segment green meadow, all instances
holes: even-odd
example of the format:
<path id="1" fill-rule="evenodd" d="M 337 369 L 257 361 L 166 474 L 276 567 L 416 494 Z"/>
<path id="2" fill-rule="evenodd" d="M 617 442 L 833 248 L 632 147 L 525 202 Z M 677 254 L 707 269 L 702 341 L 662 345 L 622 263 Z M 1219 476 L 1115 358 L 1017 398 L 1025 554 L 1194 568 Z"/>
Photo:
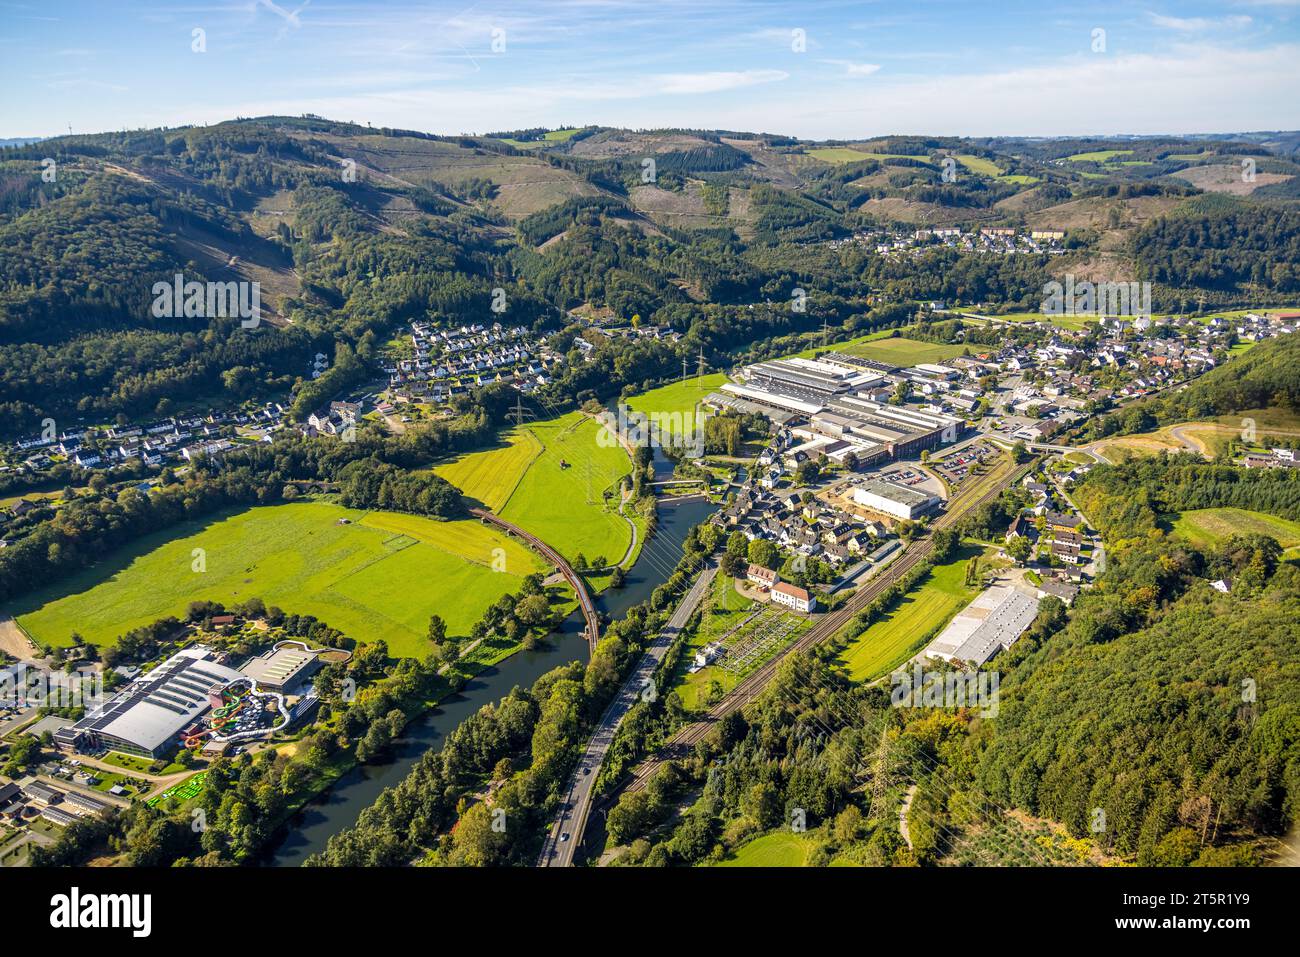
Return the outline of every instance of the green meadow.
<path id="1" fill-rule="evenodd" d="M 530 430 L 514 430 L 505 436 L 503 446 L 465 456 L 434 469 L 435 473 L 459 488 L 465 495 L 482 503 L 488 510 L 499 511 L 507 502 L 530 465 L 543 451 L 542 444 Z"/>
<path id="2" fill-rule="evenodd" d="M 960 345 L 933 343 L 899 337 L 869 338 L 862 340 L 856 340 L 831 346 L 829 351 L 844 352 L 906 367 L 922 363 L 937 363 L 963 354 L 965 348 Z"/>
<path id="3" fill-rule="evenodd" d="M 977 174 L 994 177 L 999 176 L 1002 172 L 1001 168 L 993 162 L 983 157 L 965 154 L 957 154 L 955 158 L 967 169 Z"/>
<path id="4" fill-rule="evenodd" d="M 1066 157 L 1067 161 L 1104 163 L 1113 159 L 1117 156 L 1133 154 L 1134 150 L 1128 149 L 1107 149 L 1075 154 Z"/>
<path id="5" fill-rule="evenodd" d="M 501 141 L 522 149 L 535 149 L 545 145 L 565 142 L 581 131 L 581 128 L 568 128 L 546 132 L 540 140 L 522 141 L 511 138 L 502 138 Z"/>
<path id="6" fill-rule="evenodd" d="M 913 159 L 928 163 L 928 158 L 923 155 L 913 155 L 869 152 L 849 147 L 824 147 L 805 151 L 805 155 L 821 161 L 838 165 L 853 162 L 857 162 L 870 159 L 878 160 L 889 159 Z"/>
<path id="7" fill-rule="evenodd" d="M 726 858 L 720 861 L 717 866 L 730 867 L 804 867 L 813 848 L 813 841 L 804 833 L 783 830 L 773 832 L 751 840 L 737 848 Z"/>
<path id="8" fill-rule="evenodd" d="M 625 403 L 630 410 L 650 415 L 673 416 L 667 420 L 659 419 L 665 426 L 671 423 L 675 433 L 677 422 L 694 422 L 696 410 L 702 400 L 728 381 L 724 373 L 712 373 L 703 376 L 693 377 L 657 388 L 627 399 Z"/>
<path id="9" fill-rule="evenodd" d="M 908 660 L 976 595 L 979 590 L 965 584 L 968 559 L 936 567 L 921 584 L 911 590 L 880 619 L 852 641 L 839 658 L 853 681 L 870 681 L 885 675 Z"/>
<path id="10" fill-rule="evenodd" d="M 1093 315 L 1082 314 L 1074 315 L 1053 315 L 1049 316 L 1040 312 L 1020 312 L 988 316 L 993 319 L 1012 322 L 1029 322 L 1044 321 L 1063 329 L 1078 331 L 1082 331 L 1089 325 L 1097 321 L 1097 317 Z"/>
<path id="11" fill-rule="evenodd" d="M 1300 523 L 1257 511 L 1234 508 L 1207 508 L 1187 511 L 1170 516 L 1173 532 L 1199 548 L 1212 546 L 1234 535 L 1258 534 L 1275 538 L 1284 550 L 1293 550 L 1300 545 Z"/>
<path id="12" fill-rule="evenodd" d="M 631 471 L 630 458 L 621 446 L 611 440 L 597 438 L 603 428 L 588 416 L 575 412 L 552 419 L 524 424 L 505 434 L 506 447 L 470 453 L 436 469 L 437 473 L 456 484 L 467 497 L 484 503 L 506 520 L 532 532 L 571 560 L 581 553 L 590 561 L 601 555 L 614 563 L 623 557 L 633 537 L 627 521 L 617 513 L 619 480 Z"/>
<path id="13" fill-rule="evenodd" d="M 428 651 L 425 635 L 430 614 L 441 614 L 452 634 L 467 634 L 486 606 L 505 593 L 517 591 L 524 576 L 545 566 L 523 545 L 473 520 L 447 522 L 392 512 L 365 512 L 323 502 L 301 502 L 254 508 L 146 537 L 69 580 L 28 597 L 16 611 L 18 622 L 39 642 L 66 647 L 74 630 L 96 645 L 111 645 L 122 633 L 169 615 L 183 616 L 190 601 L 211 600 L 231 605 L 255 596 L 290 613 L 312 614 L 358 641 L 385 640 L 394 655 L 419 656 Z M 202 570 L 196 570 L 196 549 L 202 549 Z"/>

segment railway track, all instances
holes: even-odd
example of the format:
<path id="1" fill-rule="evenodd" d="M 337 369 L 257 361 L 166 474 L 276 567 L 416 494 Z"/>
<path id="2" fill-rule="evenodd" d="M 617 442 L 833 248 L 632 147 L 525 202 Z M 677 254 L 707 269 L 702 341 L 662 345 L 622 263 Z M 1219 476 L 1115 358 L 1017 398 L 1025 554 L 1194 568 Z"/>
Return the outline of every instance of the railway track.
<path id="1" fill-rule="evenodd" d="M 594 654 L 599 639 L 600 625 L 597 609 L 582 579 L 558 552 L 538 537 L 484 509 L 475 507 L 470 509 L 472 515 L 509 533 L 518 537 L 528 543 L 546 559 L 553 564 L 574 590 L 584 616 L 590 652 Z"/>
<path id="2" fill-rule="evenodd" d="M 706 717 L 683 727 L 657 753 L 637 766 L 627 784 L 610 792 L 607 803 L 611 804 L 622 791 L 642 790 L 663 764 L 683 757 L 710 732 L 716 722 L 747 705 L 764 690 L 782 662 L 789 656 L 808 650 L 836 633 L 851 621 L 853 617 L 933 552 L 932 532 L 948 527 L 970 511 L 993 500 L 1029 468 L 1027 466 L 1012 466 L 995 480 L 992 475 L 977 485 L 969 499 L 959 499 L 958 506 L 949 510 L 935 522 L 933 531 L 907 545 L 901 555 L 877 578 L 872 580 L 840 608 L 828 614 L 799 638 L 749 675 L 710 710 Z"/>

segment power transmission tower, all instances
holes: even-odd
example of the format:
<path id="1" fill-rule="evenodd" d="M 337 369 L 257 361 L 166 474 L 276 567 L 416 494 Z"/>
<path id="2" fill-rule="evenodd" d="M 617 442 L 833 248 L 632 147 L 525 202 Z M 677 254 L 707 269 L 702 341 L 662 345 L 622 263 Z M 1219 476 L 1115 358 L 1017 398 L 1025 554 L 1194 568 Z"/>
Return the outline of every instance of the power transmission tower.
<path id="1" fill-rule="evenodd" d="M 701 347 L 698 358 L 697 373 L 697 383 L 704 373 L 707 363 L 706 363 L 702 347 Z"/>
<path id="2" fill-rule="evenodd" d="M 513 412 L 517 428 L 522 425 L 526 418 L 535 418 L 535 414 L 530 410 L 524 409 L 522 405 L 522 394 L 518 394 L 515 408 Z"/>
<path id="3" fill-rule="evenodd" d="M 891 761 L 891 747 L 888 735 L 888 722 L 883 722 L 881 729 L 880 739 L 873 757 L 872 786 L 869 819 L 874 820 L 884 812 L 884 800 L 890 783 Z"/>

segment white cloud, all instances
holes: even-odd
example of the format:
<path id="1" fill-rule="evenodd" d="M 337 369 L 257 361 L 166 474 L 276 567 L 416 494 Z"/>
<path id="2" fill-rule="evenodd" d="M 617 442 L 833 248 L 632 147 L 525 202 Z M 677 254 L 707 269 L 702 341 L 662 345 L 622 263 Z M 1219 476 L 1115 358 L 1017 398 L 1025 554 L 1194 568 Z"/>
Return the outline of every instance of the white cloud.
<path id="1" fill-rule="evenodd" d="M 206 106 L 200 116 L 151 111 L 125 124 L 146 126 L 245 115 L 314 113 L 339 119 L 447 133 L 471 132 L 576 122 L 628 127 L 726 128 L 786 133 L 811 138 L 845 138 L 886 134 L 1003 135 L 1176 134 L 1300 128 L 1300 110 L 1292 93 L 1300 43 L 1246 51 L 1211 45 L 1189 46 L 1169 55 L 1079 55 L 1042 66 L 998 72 L 939 76 L 882 74 L 870 84 L 819 85 L 810 75 L 788 76 L 781 71 L 651 75 L 614 82 L 583 79 L 525 87 L 470 89 L 442 84 L 396 91 L 241 101 Z M 762 97 L 727 97 L 727 92 L 771 82 Z"/>
<path id="2" fill-rule="evenodd" d="M 881 69 L 881 64 L 861 63 L 839 59 L 825 59 L 820 62 L 842 67 L 847 75 L 857 77 L 863 77 L 873 75 Z"/>
<path id="3" fill-rule="evenodd" d="M 786 71 L 771 69 L 753 69 L 744 71 L 719 71 L 699 73 L 665 74 L 652 81 L 657 91 L 666 94 L 698 94 L 718 92 L 785 80 L 790 76 Z"/>
<path id="4" fill-rule="evenodd" d="M 1251 25 L 1253 21 L 1251 17 L 1246 15 L 1234 15 L 1217 18 L 1198 17 L 1188 18 L 1173 17 L 1149 12 L 1148 17 L 1154 25 L 1166 29 L 1184 33 L 1203 32 L 1214 29 L 1242 29 Z"/>
<path id="5" fill-rule="evenodd" d="M 729 117 L 727 125 L 735 128 L 763 127 L 807 136 L 832 137 L 889 133 L 940 133 L 952 135 L 1035 135 L 1201 133 L 1262 129 L 1293 129 L 1300 126 L 1300 111 L 1291 92 L 1300 44 L 1285 44 L 1249 51 L 1209 45 L 1186 47 L 1168 55 L 1077 55 L 1052 64 L 993 73 L 891 79 L 797 103 L 768 102 L 748 117 Z"/>

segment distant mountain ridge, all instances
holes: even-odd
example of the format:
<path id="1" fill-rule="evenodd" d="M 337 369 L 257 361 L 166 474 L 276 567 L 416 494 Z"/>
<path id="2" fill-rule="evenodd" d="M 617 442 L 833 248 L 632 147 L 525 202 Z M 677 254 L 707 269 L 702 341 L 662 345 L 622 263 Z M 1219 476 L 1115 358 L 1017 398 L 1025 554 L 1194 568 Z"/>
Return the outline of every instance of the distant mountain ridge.
<path id="1" fill-rule="evenodd" d="M 416 316 L 447 324 L 500 319 L 544 329 L 565 326 L 574 314 L 640 319 L 690 335 L 690 343 L 725 351 L 822 323 L 859 324 L 884 306 L 939 300 L 1015 310 L 1036 310 L 1045 282 L 1068 272 L 1089 280 L 1153 280 L 1158 307 L 1246 305 L 1300 295 L 1299 164 L 1281 154 L 1300 133 L 1108 139 L 992 140 L 910 135 L 815 143 L 780 134 L 677 129 L 633 130 L 594 126 L 455 137 L 370 127 L 313 116 L 271 116 L 193 127 L 61 136 L 0 149 L 0 413 L 21 432 L 34 432 L 43 417 L 151 415 L 177 398 L 317 394 L 301 385 L 313 356 L 345 347 L 369 362 L 375 347 Z M 226 317 L 153 317 L 149 288 L 180 273 L 196 280 L 258 282 L 264 320 L 253 335 L 233 332 Z M 937 244 L 903 260 L 878 253 L 871 234 L 907 235 L 940 224 L 970 232 L 993 226 L 1066 233 L 1059 253 L 1005 256 Z M 776 308 L 796 287 L 808 291 L 816 309 L 796 315 Z M 507 316 L 490 308 L 497 288 L 506 292 Z"/>

